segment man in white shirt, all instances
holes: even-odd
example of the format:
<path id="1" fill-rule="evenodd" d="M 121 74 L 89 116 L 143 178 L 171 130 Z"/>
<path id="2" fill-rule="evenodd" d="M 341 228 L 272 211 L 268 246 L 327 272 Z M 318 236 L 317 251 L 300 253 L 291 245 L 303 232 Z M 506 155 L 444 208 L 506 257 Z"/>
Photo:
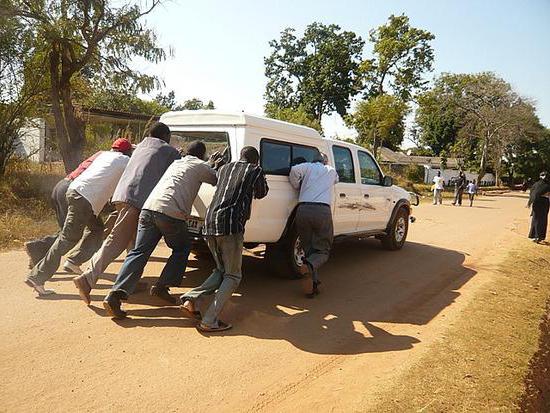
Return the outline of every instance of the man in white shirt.
<path id="1" fill-rule="evenodd" d="M 132 148 L 131 143 L 125 139 L 116 139 L 112 145 L 112 150 L 103 152 L 99 155 L 85 171 L 72 181 L 67 192 L 68 212 L 62 230 L 44 258 L 33 267 L 25 282 L 40 295 L 54 294 L 53 290 L 45 290 L 44 285 L 53 275 L 59 267 L 61 257 L 70 251 L 82 238 L 81 249 L 93 244 L 101 244 L 103 228 L 99 221 L 98 215 L 113 194 L 117 184 L 129 160 Z"/>
<path id="2" fill-rule="evenodd" d="M 472 207 L 474 198 L 477 192 L 477 190 L 476 181 L 474 180 L 467 184 L 466 191 L 469 197 L 470 205 L 470 207 Z"/>
<path id="3" fill-rule="evenodd" d="M 299 191 L 299 203 L 295 220 L 296 228 L 305 254 L 304 263 L 300 270 L 304 276 L 303 282 L 304 290 L 308 298 L 313 298 L 319 291 L 318 269 L 328 260 L 333 239 L 333 232 L 332 209 L 334 187 L 338 180 L 338 174 L 334 168 L 325 164 L 324 156 L 320 152 L 314 161 L 293 166 L 290 172 L 289 179 L 292 186 Z"/>
<path id="4" fill-rule="evenodd" d="M 438 171 L 436 176 L 433 179 L 434 186 L 433 191 L 433 204 L 436 205 L 437 203 L 442 204 L 442 193 L 444 189 L 444 180 L 441 176 L 441 171 Z"/>

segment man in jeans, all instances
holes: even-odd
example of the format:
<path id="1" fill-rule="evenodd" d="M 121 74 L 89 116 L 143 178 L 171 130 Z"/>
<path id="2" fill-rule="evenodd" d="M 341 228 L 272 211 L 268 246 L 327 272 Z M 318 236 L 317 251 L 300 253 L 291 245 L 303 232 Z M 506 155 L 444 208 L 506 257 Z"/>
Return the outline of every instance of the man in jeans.
<path id="1" fill-rule="evenodd" d="M 217 293 L 197 328 L 204 332 L 222 331 L 231 328 L 231 324 L 225 323 L 218 318 L 223 307 L 240 283 L 242 276 L 241 271 L 243 244 L 243 238 L 246 221 L 250 218 L 251 204 L 253 198 L 260 199 L 266 196 L 268 192 L 268 185 L 262 169 L 258 164 L 259 160 L 259 153 L 255 148 L 249 146 L 242 148 L 240 160 L 223 166 L 218 172 L 218 184 L 214 196 L 206 214 L 205 223 L 205 231 L 206 241 L 216 263 L 216 267 L 211 275 L 198 287 L 181 296 L 182 310 L 188 317 L 200 318 L 197 300 L 206 295 Z"/>
<path id="2" fill-rule="evenodd" d="M 332 201 L 335 185 L 338 181 L 338 174 L 334 168 L 327 165 L 321 153 L 311 162 L 305 163 L 292 167 L 289 177 L 291 185 L 299 191 L 299 203 L 296 214 L 295 223 L 305 255 L 304 262 L 300 269 L 304 277 L 303 282 L 304 291 L 307 297 L 312 298 L 319 293 L 318 269 L 328 260 L 333 239 Z"/>
<path id="3" fill-rule="evenodd" d="M 169 295 L 169 286 L 179 286 L 185 272 L 191 244 L 186 221 L 190 217 L 192 205 L 203 182 L 215 185 L 217 181 L 216 172 L 209 164 L 204 161 L 206 150 L 204 143 L 196 141 L 189 144 L 186 156 L 173 162 L 168 168 L 145 202 L 139 217 L 139 223 L 135 247 L 128 254 L 110 292 L 103 302 L 105 308 L 113 318 L 125 318 L 126 312 L 121 309 L 121 300 L 126 300 L 134 291 L 142 275 L 146 263 L 162 237 L 172 252 L 166 263 L 155 288 L 160 291 L 164 291 L 162 298 L 174 304 L 177 300 Z"/>
<path id="4" fill-rule="evenodd" d="M 85 273 L 73 279 L 81 297 L 86 303 L 90 305 L 90 292 L 95 285 L 99 277 L 112 262 L 128 247 L 133 248 L 137 230 L 139 214 L 147 198 L 166 170 L 171 165 L 173 161 L 180 158 L 179 151 L 169 145 L 170 139 L 170 129 L 165 124 L 158 122 L 151 127 L 148 137 L 138 144 L 115 190 L 112 200 L 117 212 L 116 220 L 113 229 L 97 252 L 92 258 L 88 268 Z M 150 293 L 165 299 L 170 297 L 166 289 L 158 289 L 154 285 Z"/>
<path id="5" fill-rule="evenodd" d="M 55 212 L 59 230 L 56 234 L 50 235 L 37 239 L 32 240 L 25 243 L 25 247 L 29 260 L 29 268 L 32 269 L 39 261 L 43 259 L 57 238 L 64 224 L 67 213 L 68 207 L 66 195 L 70 184 L 75 179 L 90 166 L 93 161 L 101 152 L 97 153 L 83 161 L 78 167 L 54 186 L 51 196 L 51 204 Z M 71 251 L 62 268 L 68 272 L 80 272 L 79 265 L 90 259 L 89 253 L 82 256 L 79 249 Z M 95 251 L 89 251 L 93 254 Z"/>
<path id="6" fill-rule="evenodd" d="M 461 170 L 457 179 L 455 182 L 455 185 L 454 200 L 452 203 L 453 207 L 454 206 L 458 203 L 459 206 L 463 205 L 462 204 L 463 193 L 466 185 L 466 180 L 463 172 Z"/>
<path id="7" fill-rule="evenodd" d="M 72 249 L 82 239 L 79 249 L 83 251 L 95 251 L 96 246 L 101 243 L 103 228 L 98 216 L 101 211 L 112 195 L 117 184 L 128 162 L 132 147 L 131 143 L 125 139 L 117 139 L 112 146 L 112 150 L 103 152 L 93 161 L 91 165 L 70 184 L 67 192 L 68 212 L 62 230 L 44 258 L 33 267 L 25 282 L 41 296 L 55 293 L 53 291 L 44 289 L 44 285 L 53 275 L 59 266 L 61 257 Z M 86 233 L 82 236 L 86 228 Z"/>

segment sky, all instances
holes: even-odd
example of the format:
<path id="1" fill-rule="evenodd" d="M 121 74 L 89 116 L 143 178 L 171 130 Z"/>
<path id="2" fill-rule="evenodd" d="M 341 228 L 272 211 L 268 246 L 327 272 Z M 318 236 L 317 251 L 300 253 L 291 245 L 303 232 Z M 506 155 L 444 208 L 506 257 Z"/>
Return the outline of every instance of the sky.
<path id="1" fill-rule="evenodd" d="M 333 23 L 356 33 L 367 41 L 369 31 L 385 23 L 391 14 L 406 14 L 410 19 L 411 25 L 431 32 L 436 37 L 432 44 L 435 52 L 434 71 L 425 76 L 429 79 L 442 72 L 469 73 L 491 70 L 509 82 L 520 95 L 531 98 L 535 102 L 538 115 L 545 126 L 550 127 L 550 0 L 430 0 L 314 0 L 253 1 L 249 0 L 169 0 L 147 17 L 147 24 L 156 31 L 160 44 L 167 49 L 173 50 L 173 56 L 159 64 L 142 63 L 140 69 L 159 76 L 165 84 L 165 92 L 174 90 L 178 102 L 194 97 L 213 101 L 219 110 L 263 114 L 265 83 L 263 58 L 270 54 L 269 41 L 277 38 L 285 27 L 294 27 L 300 33 L 311 22 Z M 344 126 L 338 115 L 323 118 L 324 135 L 346 137 L 354 134 Z M 368 41 L 365 47 L 365 57 L 369 57 L 372 47 Z"/>

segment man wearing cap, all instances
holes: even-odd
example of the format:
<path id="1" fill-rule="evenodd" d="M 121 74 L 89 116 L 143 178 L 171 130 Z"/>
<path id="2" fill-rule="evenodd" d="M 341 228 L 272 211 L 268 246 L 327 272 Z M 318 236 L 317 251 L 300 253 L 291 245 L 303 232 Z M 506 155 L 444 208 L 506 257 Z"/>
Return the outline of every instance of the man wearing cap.
<path id="1" fill-rule="evenodd" d="M 82 299 L 88 304 L 90 303 L 90 292 L 97 282 L 98 278 L 113 261 L 129 246 L 133 248 L 137 230 L 139 214 L 147 198 L 166 170 L 171 165 L 173 161 L 180 158 L 179 151 L 170 145 L 170 129 L 164 123 L 158 122 L 150 127 L 149 136 L 145 138 L 137 146 L 116 188 L 112 199 L 117 211 L 117 216 L 113 229 L 91 260 L 89 267 L 84 273 L 73 280 Z M 166 299 L 167 291 L 153 286 L 150 293 Z"/>
<path id="2" fill-rule="evenodd" d="M 99 214 L 112 195 L 119 180 L 129 160 L 132 148 L 131 143 L 125 139 L 117 139 L 112 145 L 112 150 L 103 152 L 96 158 L 88 168 L 72 181 L 67 192 L 68 211 L 62 230 L 44 258 L 33 267 L 25 282 L 41 296 L 55 293 L 53 291 L 44 289 L 44 285 L 53 275 L 59 266 L 61 257 L 68 252 L 82 239 L 79 249 L 85 250 L 90 246 L 101 242 L 103 227 L 98 218 Z"/>

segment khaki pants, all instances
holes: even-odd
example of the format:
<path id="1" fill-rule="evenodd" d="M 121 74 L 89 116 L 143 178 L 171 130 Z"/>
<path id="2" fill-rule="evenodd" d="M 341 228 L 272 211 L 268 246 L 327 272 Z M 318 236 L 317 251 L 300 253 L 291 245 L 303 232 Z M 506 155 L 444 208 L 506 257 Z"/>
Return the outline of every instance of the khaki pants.
<path id="1" fill-rule="evenodd" d="M 136 235 L 140 210 L 127 203 L 120 202 L 115 205 L 117 212 L 117 217 L 112 230 L 103 243 L 101 247 L 92 258 L 90 262 L 90 266 L 84 274 L 90 286 L 94 287 L 99 277 L 106 269 L 129 245 L 133 247 Z"/>

